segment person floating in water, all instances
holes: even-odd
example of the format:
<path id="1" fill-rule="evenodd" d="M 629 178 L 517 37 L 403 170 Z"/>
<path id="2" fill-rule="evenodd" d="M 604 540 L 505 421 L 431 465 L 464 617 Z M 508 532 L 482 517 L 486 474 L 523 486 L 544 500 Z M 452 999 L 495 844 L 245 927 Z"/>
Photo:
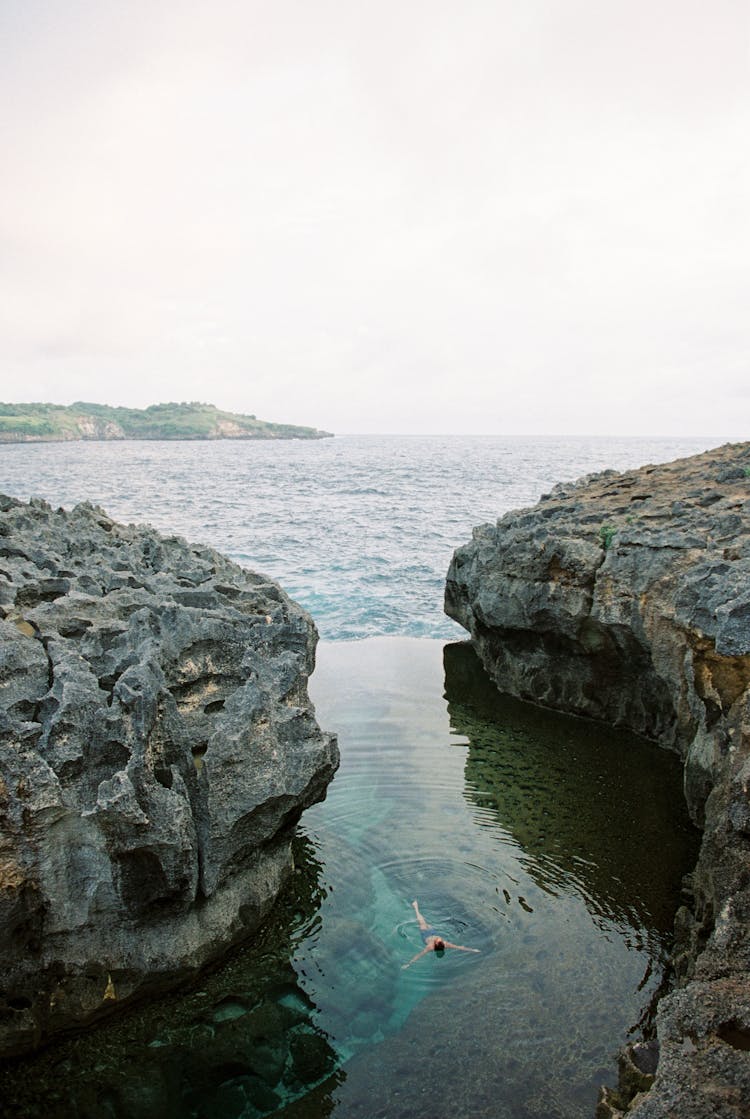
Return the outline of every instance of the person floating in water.
<path id="1" fill-rule="evenodd" d="M 420 934 L 425 944 L 424 949 L 413 957 L 408 963 L 402 965 L 402 971 L 432 950 L 441 955 L 446 948 L 467 952 L 478 953 L 479 949 L 456 945 L 446 940 L 438 934 L 436 929 L 429 925 L 419 910 L 416 898 L 412 903 L 419 924 Z"/>

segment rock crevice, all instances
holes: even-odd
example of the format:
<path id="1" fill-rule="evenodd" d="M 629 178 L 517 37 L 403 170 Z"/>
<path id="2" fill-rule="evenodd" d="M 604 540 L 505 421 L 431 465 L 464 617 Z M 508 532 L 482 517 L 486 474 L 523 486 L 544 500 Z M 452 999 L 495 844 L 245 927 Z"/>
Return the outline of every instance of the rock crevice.
<path id="1" fill-rule="evenodd" d="M 650 1089 L 603 1095 L 600 1116 L 628 1114 L 643 1119 L 679 1114 L 683 1119 L 703 1119 L 707 1114 L 740 1116 L 736 1101 L 750 1099 L 750 1054 L 727 1039 L 742 1039 L 750 1029 L 750 572 L 750 444 L 737 444 L 662 466 L 650 466 L 621 475 L 610 471 L 558 486 L 535 506 L 474 530 L 472 542 L 456 551 L 446 581 L 445 611 L 467 629 L 486 669 L 502 692 L 630 729 L 680 753 L 684 763 L 684 792 L 692 817 L 704 832 L 699 863 L 686 888 L 686 905 L 677 913 L 674 960 L 678 989 L 661 1001 L 658 1016 L 658 1062 Z M 622 1067 L 633 1065 L 632 1052 Z"/>
<path id="2" fill-rule="evenodd" d="M 252 930 L 267 912 L 292 868 L 290 837 L 304 807 L 322 798 L 339 761 L 335 738 L 320 731 L 306 690 L 318 639 L 310 617 L 270 581 L 236 566 L 212 550 L 161 536 L 149 528 L 117 525 L 101 510 L 84 504 L 67 513 L 34 499 L 27 505 L 3 496 L 0 500 L 0 794 L 0 1052 L 22 1052 L 60 1029 L 88 1021 L 122 1002 L 186 977 Z"/>

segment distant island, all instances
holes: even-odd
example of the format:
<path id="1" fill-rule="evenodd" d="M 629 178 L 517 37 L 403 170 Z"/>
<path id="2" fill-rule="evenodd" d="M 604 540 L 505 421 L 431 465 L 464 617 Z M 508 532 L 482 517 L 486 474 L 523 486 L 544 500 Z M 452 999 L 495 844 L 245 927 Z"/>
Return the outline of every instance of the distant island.
<path id="1" fill-rule="evenodd" d="M 0 443 L 23 442 L 51 442 L 81 440 L 124 440 L 307 439 L 329 438 L 332 433 L 313 428 L 258 420 L 255 415 L 237 414 L 220 410 L 211 404 L 192 402 L 154 404 L 144 409 L 126 408 L 93 403 L 77 402 L 68 406 L 45 403 L 0 404 Z"/>

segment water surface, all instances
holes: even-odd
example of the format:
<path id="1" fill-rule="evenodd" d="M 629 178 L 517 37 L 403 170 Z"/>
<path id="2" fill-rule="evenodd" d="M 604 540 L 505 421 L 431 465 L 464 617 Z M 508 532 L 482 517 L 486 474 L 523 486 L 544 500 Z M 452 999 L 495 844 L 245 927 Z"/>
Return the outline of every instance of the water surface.
<path id="1" fill-rule="evenodd" d="M 322 725 L 338 732 L 343 762 L 325 801 L 304 814 L 297 845 L 298 873 L 261 935 L 191 992 L 60 1045 L 4 1076 L 0 1090 L 19 1115 L 191 1119 L 250 1119 L 269 1114 L 306 1119 L 386 1116 L 390 1119 L 491 1116 L 495 1119 L 573 1119 L 593 1112 L 598 1084 L 612 1081 L 614 1052 L 647 1017 L 663 978 L 681 876 L 694 863 L 696 837 L 685 816 L 678 759 L 636 738 L 498 697 L 468 647 L 431 640 L 381 638 L 321 644 L 311 690 Z M 406 970 L 401 967 L 423 947 L 410 902 L 417 897 L 426 916 L 449 940 L 480 949 L 480 954 L 430 954 Z"/>

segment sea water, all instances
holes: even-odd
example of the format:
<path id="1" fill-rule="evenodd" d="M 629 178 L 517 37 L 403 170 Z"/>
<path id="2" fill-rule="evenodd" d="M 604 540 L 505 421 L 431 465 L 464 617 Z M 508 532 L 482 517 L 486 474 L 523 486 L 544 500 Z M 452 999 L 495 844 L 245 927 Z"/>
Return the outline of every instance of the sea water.
<path id="1" fill-rule="evenodd" d="M 555 483 L 607 468 L 623 469 L 693 454 L 717 444 L 721 439 L 585 439 L 412 436 L 343 436 L 320 441 L 206 442 L 133 442 L 0 445 L 0 491 L 25 499 L 35 494 L 65 508 L 85 500 L 103 506 L 113 518 L 126 522 L 148 522 L 161 531 L 212 545 L 245 566 L 271 576 L 312 613 L 323 639 L 339 640 L 387 634 L 459 638 L 463 631 L 442 614 L 444 579 L 453 550 L 471 537 L 472 527 L 534 502 Z"/>
<path id="2" fill-rule="evenodd" d="M 325 801 L 304 813 L 296 845 L 297 873 L 270 920 L 250 944 L 195 987 L 5 1069 L 0 1080 L 5 1107 L 18 1116 L 253 1118 L 270 1114 L 309 1119 L 325 1116 L 575 1118 L 593 1112 L 598 1084 L 613 1081 L 614 1053 L 624 1041 L 648 1028 L 655 999 L 666 980 L 670 935 L 682 877 L 695 860 L 697 839 L 683 808 L 678 759 L 638 739 L 502 698 L 490 685 L 458 628 L 441 613 L 443 580 L 452 549 L 469 537 L 471 526 L 535 499 L 553 484 L 593 470 L 664 460 L 702 449 L 712 441 L 579 441 L 354 437 L 310 444 L 83 444 L 2 448 L 0 489 L 23 498 L 36 493 L 59 505 L 91 500 L 121 520 L 143 521 L 212 545 L 275 577 L 313 612 L 323 636 L 310 689 L 322 727 L 338 732 L 343 762 Z M 479 950 L 428 955 L 403 968 L 423 947 L 411 902 L 416 898 L 427 917 L 450 941 Z"/>

